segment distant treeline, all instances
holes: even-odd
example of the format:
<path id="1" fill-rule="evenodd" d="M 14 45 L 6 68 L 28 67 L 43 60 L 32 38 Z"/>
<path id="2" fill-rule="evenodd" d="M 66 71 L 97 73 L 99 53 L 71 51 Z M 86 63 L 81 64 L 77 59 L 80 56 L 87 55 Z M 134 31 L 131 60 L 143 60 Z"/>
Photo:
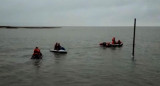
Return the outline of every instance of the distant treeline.
<path id="1" fill-rule="evenodd" d="M 36 28 L 34 29 L 38 28 L 36 29 L 41 28 L 62 28 L 60 27 L 55 27 L 43 26 L 44 27 L 40 26 L 0 26 L 0 28 Z"/>

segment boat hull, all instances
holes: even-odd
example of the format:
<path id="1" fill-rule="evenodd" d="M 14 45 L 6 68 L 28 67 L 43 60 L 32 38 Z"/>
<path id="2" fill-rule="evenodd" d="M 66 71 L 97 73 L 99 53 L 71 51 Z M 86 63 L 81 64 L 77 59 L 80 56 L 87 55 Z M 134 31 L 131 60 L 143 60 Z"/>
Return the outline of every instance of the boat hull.
<path id="1" fill-rule="evenodd" d="M 103 42 L 104 43 L 100 43 L 99 45 L 105 47 L 119 47 L 123 46 L 123 43 L 119 44 L 114 44 Z"/>
<path id="2" fill-rule="evenodd" d="M 58 50 L 50 49 L 50 52 L 59 53 L 67 53 L 67 51 L 65 50 Z"/>

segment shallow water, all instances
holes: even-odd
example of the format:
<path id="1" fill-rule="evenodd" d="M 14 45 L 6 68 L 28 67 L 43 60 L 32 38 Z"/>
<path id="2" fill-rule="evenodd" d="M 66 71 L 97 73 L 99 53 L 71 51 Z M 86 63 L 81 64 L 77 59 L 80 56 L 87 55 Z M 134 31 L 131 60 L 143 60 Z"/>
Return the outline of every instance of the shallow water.
<path id="1" fill-rule="evenodd" d="M 160 79 L 160 43 L 160 27 L 137 27 L 136 34 L 135 60 L 136 61 L 132 61 L 131 52 L 132 54 L 132 43 L 133 27 L 61 27 L 63 28 L 51 29 L 0 29 L 0 86 L 10 86 L 8 85 L 17 86 L 78 86 L 158 86 Z M 113 36 L 114 36 L 124 42 L 124 46 L 119 48 L 103 48 L 98 45 L 101 42 L 107 41 L 111 41 Z M 66 48 L 68 52 L 67 54 L 55 54 L 49 51 L 53 46 L 55 42 L 60 42 L 62 46 Z M 33 50 L 36 46 L 40 47 L 41 51 L 44 56 L 42 60 L 31 60 L 30 58 L 33 52 Z"/>

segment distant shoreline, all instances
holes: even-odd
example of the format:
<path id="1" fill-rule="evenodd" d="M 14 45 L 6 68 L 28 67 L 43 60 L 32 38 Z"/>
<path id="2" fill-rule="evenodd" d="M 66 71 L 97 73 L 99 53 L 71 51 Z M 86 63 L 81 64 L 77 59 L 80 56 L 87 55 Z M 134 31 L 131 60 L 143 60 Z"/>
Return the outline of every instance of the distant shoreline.
<path id="1" fill-rule="evenodd" d="M 42 26 L 43 27 L 39 26 L 0 26 L 0 28 L 15 29 L 22 28 L 32 28 L 37 29 L 50 28 L 62 28 L 60 27 L 54 27 Z"/>
<path id="2" fill-rule="evenodd" d="M 132 26 L 0 26 L 0 29 L 56 29 L 64 27 L 134 27 Z M 142 28 L 149 27 L 153 27 L 160 28 L 160 26 L 136 26 L 139 27 L 144 27 Z"/>

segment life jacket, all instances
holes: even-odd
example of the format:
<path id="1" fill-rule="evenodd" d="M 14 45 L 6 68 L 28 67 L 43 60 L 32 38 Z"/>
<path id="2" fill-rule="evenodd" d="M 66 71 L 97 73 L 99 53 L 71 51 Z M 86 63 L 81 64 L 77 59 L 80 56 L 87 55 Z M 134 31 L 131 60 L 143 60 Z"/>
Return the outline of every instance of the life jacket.
<path id="1" fill-rule="evenodd" d="M 34 54 L 40 54 L 40 50 L 38 49 L 34 49 Z"/>
<path id="2" fill-rule="evenodd" d="M 112 44 L 115 44 L 115 37 L 113 37 L 112 40 Z"/>

